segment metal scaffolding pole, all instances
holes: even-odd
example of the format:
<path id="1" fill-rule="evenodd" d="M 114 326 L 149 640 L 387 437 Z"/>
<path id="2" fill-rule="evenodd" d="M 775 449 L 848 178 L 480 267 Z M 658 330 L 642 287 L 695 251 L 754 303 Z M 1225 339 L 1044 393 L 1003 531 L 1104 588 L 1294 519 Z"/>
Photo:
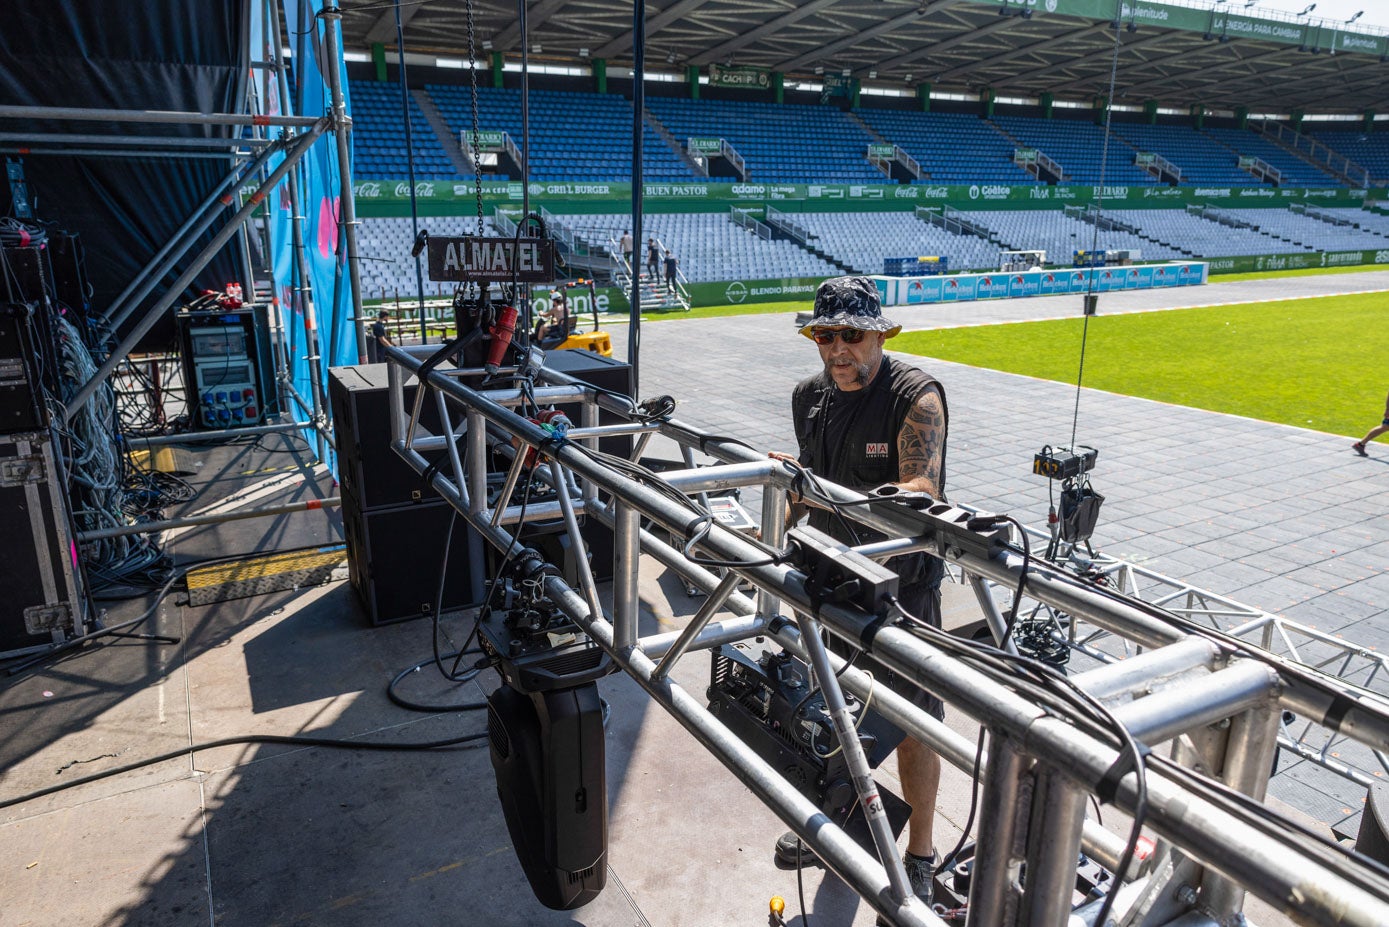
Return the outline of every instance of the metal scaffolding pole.
<path id="1" fill-rule="evenodd" d="M 224 209 L 234 204 L 235 200 L 227 190 L 244 178 L 260 170 L 279 149 L 277 145 L 265 148 L 249 166 L 237 166 L 211 191 L 193 213 L 128 285 L 104 313 L 107 323 L 113 331 L 118 330 L 130 314 L 172 268 L 177 261 L 215 221 Z"/>
<path id="2" fill-rule="evenodd" d="M 355 332 L 359 354 L 364 357 L 367 351 L 366 328 L 360 322 L 363 318 L 363 312 L 354 195 L 352 187 L 350 149 L 351 122 L 347 115 L 341 84 L 339 65 L 341 45 L 341 11 L 332 0 L 327 0 L 321 15 L 325 21 L 325 69 L 331 94 L 331 114 L 336 144 L 340 185 L 340 220 L 344 232 L 347 250 L 347 264 L 353 308 L 352 326 Z"/>
<path id="3" fill-rule="evenodd" d="M 107 146 L 121 146 L 132 148 L 146 146 L 162 149 L 227 149 L 260 147 L 270 142 L 261 139 L 223 138 L 190 138 L 178 136 L 142 136 L 65 133 L 47 133 L 37 136 L 31 133 L 0 132 L 0 142 L 29 145 L 39 142 L 54 144 L 69 144 Z"/>
<path id="4" fill-rule="evenodd" d="M 128 110 L 34 106 L 0 105 L 0 119 L 83 121 L 107 123 L 146 123 L 186 125 L 272 126 L 311 128 L 319 121 L 316 117 L 304 117 L 234 114 L 211 114 L 191 112 Z"/>
<path id="5" fill-rule="evenodd" d="M 323 119 L 315 123 L 314 127 L 291 146 L 284 160 L 250 199 L 214 236 L 212 240 L 166 292 L 147 312 L 95 373 L 91 379 L 80 388 L 66 407 L 65 420 L 70 422 L 94 393 L 123 361 L 169 306 L 173 304 L 202 269 L 231 238 L 264 197 L 277 184 L 327 127 L 328 121 Z"/>
<path id="6" fill-rule="evenodd" d="M 174 518 L 82 532 L 77 535 L 78 541 L 84 543 L 105 539 L 138 534 L 145 534 L 180 528 L 209 525 L 331 508 L 341 505 L 341 497 L 331 497 L 324 499 L 315 499 L 294 503 L 213 514 Z"/>

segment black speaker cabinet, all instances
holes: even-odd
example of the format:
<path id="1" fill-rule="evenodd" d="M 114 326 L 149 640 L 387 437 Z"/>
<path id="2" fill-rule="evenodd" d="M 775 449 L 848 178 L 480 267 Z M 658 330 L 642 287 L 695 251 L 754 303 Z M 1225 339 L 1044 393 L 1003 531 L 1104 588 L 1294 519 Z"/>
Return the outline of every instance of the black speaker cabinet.
<path id="1" fill-rule="evenodd" d="M 406 462 L 390 448 L 390 422 L 387 365 L 378 364 L 338 367 L 329 369 L 329 394 L 339 458 L 339 480 L 344 494 L 353 494 L 364 511 L 414 502 L 435 501 L 440 498 Z M 443 432 L 432 396 L 421 413 L 421 425 L 435 435 Z M 405 387 L 406 407 L 410 408 L 417 387 L 411 383 Z M 424 454 L 432 462 L 445 460 L 445 451 Z"/>
<path id="2" fill-rule="evenodd" d="M 595 899 L 606 883 L 607 819 L 604 734 L 597 685 L 589 683 L 573 688 L 525 694 L 503 685 L 488 698 L 488 733 L 499 798 L 518 859 L 538 901 L 557 911 L 575 909 Z"/>
<path id="3" fill-rule="evenodd" d="M 14 656 L 86 633 L 89 611 L 84 570 L 76 548 L 62 476 L 55 459 L 48 432 L 0 436 L 0 589 L 0 657 Z"/>
<path id="4" fill-rule="evenodd" d="M 7 434 L 45 430 L 48 424 L 47 407 L 43 401 L 39 382 L 34 369 L 39 361 L 31 327 L 32 308 L 29 304 L 0 302 L 0 434 Z"/>
<path id="5" fill-rule="evenodd" d="M 349 493 L 343 492 L 342 514 L 348 552 L 350 581 L 365 606 L 371 624 L 378 625 L 433 615 L 441 573 L 446 572 L 441 605 L 442 612 L 481 604 L 483 590 L 481 539 L 448 503 L 441 501 L 364 510 Z M 443 557 L 446 543 L 448 547 L 447 568 Z"/>

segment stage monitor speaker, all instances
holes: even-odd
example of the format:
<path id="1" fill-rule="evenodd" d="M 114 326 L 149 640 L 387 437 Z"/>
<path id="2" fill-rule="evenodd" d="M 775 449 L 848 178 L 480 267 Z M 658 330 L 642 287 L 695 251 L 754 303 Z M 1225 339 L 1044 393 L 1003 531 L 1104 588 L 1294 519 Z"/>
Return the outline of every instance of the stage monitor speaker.
<path id="1" fill-rule="evenodd" d="M 441 500 L 428 504 L 406 504 L 401 506 L 363 510 L 349 493 L 343 492 L 341 508 L 348 552 L 350 582 L 363 602 L 372 626 L 431 616 L 434 612 L 445 545 L 449 546 L 446 576 L 440 608 L 444 612 L 481 604 L 483 589 L 481 537 L 470 528 L 461 514 L 454 518 L 455 509 Z"/>
<path id="2" fill-rule="evenodd" d="M 329 395 L 340 462 L 340 483 L 344 494 L 352 494 L 365 511 L 415 502 L 431 502 L 441 499 L 424 481 L 390 446 L 391 438 L 387 365 L 374 364 L 330 368 L 329 373 Z M 433 397 L 422 409 L 421 426 L 435 435 L 443 432 Z M 413 403 L 416 387 L 412 382 L 405 387 L 405 404 L 407 411 Z M 432 463 L 444 460 L 447 453 L 441 450 L 424 454 Z"/>
<path id="3" fill-rule="evenodd" d="M 488 733 L 499 798 L 518 859 L 537 899 L 551 910 L 571 910 L 593 901 L 605 886 L 607 853 L 607 816 L 604 739 L 601 704 L 595 683 L 588 683 L 572 688 L 525 694 L 504 685 L 488 696 Z"/>

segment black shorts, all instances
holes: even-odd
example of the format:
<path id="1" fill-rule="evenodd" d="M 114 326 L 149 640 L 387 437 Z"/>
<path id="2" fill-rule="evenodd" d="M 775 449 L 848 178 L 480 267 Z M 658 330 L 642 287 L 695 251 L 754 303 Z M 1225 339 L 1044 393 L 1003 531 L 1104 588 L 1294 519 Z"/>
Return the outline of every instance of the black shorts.
<path id="1" fill-rule="evenodd" d="M 829 649 L 847 660 L 855 653 L 860 653 L 853 666 L 871 672 L 876 685 L 885 685 L 895 693 L 939 720 L 944 721 L 944 706 L 940 699 L 924 690 L 911 680 L 901 676 L 869 655 L 865 654 L 831 634 L 829 638 Z M 941 592 L 937 581 L 911 584 L 899 590 L 898 599 L 903 609 L 936 628 L 941 628 Z"/>

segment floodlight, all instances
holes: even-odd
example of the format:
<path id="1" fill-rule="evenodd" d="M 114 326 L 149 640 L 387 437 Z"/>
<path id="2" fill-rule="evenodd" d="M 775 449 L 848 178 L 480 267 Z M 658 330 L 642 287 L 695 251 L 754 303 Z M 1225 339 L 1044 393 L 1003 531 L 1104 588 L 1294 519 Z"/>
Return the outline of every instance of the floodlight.
<path id="1" fill-rule="evenodd" d="M 868 75 L 869 79 L 877 79 L 878 73 L 876 70 L 869 70 Z"/>
<path id="2" fill-rule="evenodd" d="M 581 47 L 579 50 L 579 54 L 581 58 L 589 58 L 589 49 L 585 47 Z"/>
<path id="3" fill-rule="evenodd" d="M 531 47 L 531 54 L 542 54 L 542 45 L 539 43 L 534 43 Z"/>
<path id="4" fill-rule="evenodd" d="M 485 50 L 490 50 L 493 48 L 493 44 L 491 40 L 484 40 L 482 43 L 482 48 Z"/>
<path id="5" fill-rule="evenodd" d="M 852 73 L 852 69 L 847 67 L 842 69 L 842 77 L 850 77 Z"/>

